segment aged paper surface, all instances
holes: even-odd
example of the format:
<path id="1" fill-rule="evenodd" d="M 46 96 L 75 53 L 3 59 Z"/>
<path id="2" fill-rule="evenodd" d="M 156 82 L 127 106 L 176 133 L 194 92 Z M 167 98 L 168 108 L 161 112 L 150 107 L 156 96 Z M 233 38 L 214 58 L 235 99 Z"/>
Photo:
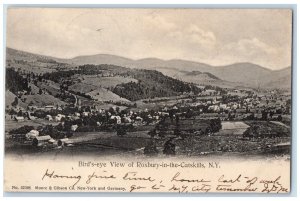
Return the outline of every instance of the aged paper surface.
<path id="1" fill-rule="evenodd" d="M 210 160 L 209 158 L 183 159 L 152 159 L 120 160 L 120 158 L 101 160 L 90 160 L 86 158 L 79 161 L 59 159 L 51 162 L 48 160 L 28 160 L 30 161 L 10 160 L 6 161 L 5 170 L 5 187 L 7 191 L 20 192 L 90 192 L 157 192 L 190 193 L 228 192 L 267 193 L 286 193 L 290 191 L 290 165 L 289 161 L 274 160 L 270 161 L 262 160 L 240 160 L 218 159 Z"/>
<path id="2" fill-rule="evenodd" d="M 17 8 L 11 7 L 7 11 L 6 62 L 4 186 L 6 192 L 133 192 L 197 193 L 290 193 L 291 92 L 291 71 L 292 11 L 288 9 L 135 9 L 37 8 Z"/>

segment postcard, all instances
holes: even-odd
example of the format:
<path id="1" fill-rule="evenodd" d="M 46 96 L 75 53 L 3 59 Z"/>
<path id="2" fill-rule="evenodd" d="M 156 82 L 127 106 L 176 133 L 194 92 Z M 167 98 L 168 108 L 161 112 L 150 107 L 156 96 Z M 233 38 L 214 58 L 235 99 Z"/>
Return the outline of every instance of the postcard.
<path id="1" fill-rule="evenodd" d="M 292 92 L 291 88 L 292 50 L 292 10 L 280 8 L 249 9 L 152 8 L 78 8 L 16 7 L 12 5 L 7 8 L 6 16 L 5 83 L 5 137 L 4 188 L 6 192 L 97 192 L 134 193 L 144 192 L 153 193 L 235 193 L 286 194 L 291 191 L 291 108 Z"/>

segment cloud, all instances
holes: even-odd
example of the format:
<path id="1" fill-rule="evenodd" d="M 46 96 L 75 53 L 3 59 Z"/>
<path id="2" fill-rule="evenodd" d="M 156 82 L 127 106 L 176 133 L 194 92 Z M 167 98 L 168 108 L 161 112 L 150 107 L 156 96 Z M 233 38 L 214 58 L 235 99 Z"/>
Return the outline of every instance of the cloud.
<path id="1" fill-rule="evenodd" d="M 284 53 L 285 48 L 278 47 L 268 44 L 260 39 L 255 37 L 251 38 L 243 38 L 237 41 L 226 44 L 218 47 L 216 51 L 217 53 L 214 58 L 213 65 L 221 65 L 238 62 L 250 62 L 258 64 L 267 67 L 271 66 L 280 65 L 283 67 L 287 66 L 284 62 L 288 59 L 283 55 L 288 55 L 288 51 Z"/>
<path id="2" fill-rule="evenodd" d="M 175 23 L 169 21 L 165 18 L 162 16 L 156 14 L 152 14 L 145 17 L 144 20 L 145 25 L 150 27 L 153 28 L 162 30 L 169 31 L 173 30 L 177 28 Z"/>
<path id="3" fill-rule="evenodd" d="M 241 51 L 250 54 L 264 53 L 265 54 L 276 54 L 277 52 L 276 48 L 272 47 L 272 46 L 265 43 L 258 39 L 258 38 L 255 37 L 251 39 L 242 39 L 240 40 L 236 43 L 230 44 L 229 47 L 231 46 L 233 49 L 234 47 L 239 51 Z"/>
<path id="4" fill-rule="evenodd" d="M 196 25 L 193 24 L 189 26 L 186 32 L 187 36 L 190 36 L 192 40 L 193 41 L 202 45 L 214 45 L 216 42 L 216 37 L 212 31 L 206 31 L 200 28 Z"/>
<path id="5" fill-rule="evenodd" d="M 216 42 L 216 38 L 213 32 L 209 31 L 206 31 L 200 28 L 197 25 L 191 24 L 186 27 L 182 27 L 184 28 L 174 30 L 166 34 L 169 36 L 171 40 L 174 40 L 179 43 L 188 43 L 188 45 L 192 44 L 196 46 L 200 46 L 199 45 L 205 48 L 211 48 L 211 46 L 214 46 Z"/>
<path id="6" fill-rule="evenodd" d="M 35 53 L 58 57 L 67 58 L 82 55 L 88 55 L 104 53 L 118 55 L 135 59 L 150 57 L 155 57 L 163 59 L 182 59 L 203 62 L 213 65 L 224 65 L 237 62 L 251 62 L 275 69 L 291 65 L 291 22 L 290 13 L 285 11 L 258 10 L 252 9 L 247 10 L 199 9 L 56 9 L 20 8 L 18 9 L 9 9 L 7 19 L 7 46 L 14 48 Z M 100 32 L 95 30 L 101 28 Z"/>

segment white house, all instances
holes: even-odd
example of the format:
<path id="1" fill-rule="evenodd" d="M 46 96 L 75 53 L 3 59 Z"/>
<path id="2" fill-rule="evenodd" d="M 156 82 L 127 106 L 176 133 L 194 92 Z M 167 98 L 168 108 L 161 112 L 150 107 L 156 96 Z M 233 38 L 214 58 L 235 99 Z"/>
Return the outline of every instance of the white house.
<path id="1" fill-rule="evenodd" d="M 36 138 L 38 135 L 39 137 L 39 131 L 35 130 L 32 130 L 25 135 L 28 140 Z"/>

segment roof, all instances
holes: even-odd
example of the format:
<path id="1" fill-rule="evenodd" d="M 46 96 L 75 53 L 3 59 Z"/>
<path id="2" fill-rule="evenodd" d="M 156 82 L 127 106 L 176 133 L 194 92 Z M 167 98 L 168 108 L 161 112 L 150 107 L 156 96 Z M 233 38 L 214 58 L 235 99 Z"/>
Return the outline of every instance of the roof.
<path id="1" fill-rule="evenodd" d="M 20 120 L 24 120 L 24 117 L 22 116 L 15 116 L 15 119 Z"/>
<path id="2" fill-rule="evenodd" d="M 53 139 L 48 135 L 44 136 L 36 136 L 35 139 L 39 141 L 41 141 Z"/>

